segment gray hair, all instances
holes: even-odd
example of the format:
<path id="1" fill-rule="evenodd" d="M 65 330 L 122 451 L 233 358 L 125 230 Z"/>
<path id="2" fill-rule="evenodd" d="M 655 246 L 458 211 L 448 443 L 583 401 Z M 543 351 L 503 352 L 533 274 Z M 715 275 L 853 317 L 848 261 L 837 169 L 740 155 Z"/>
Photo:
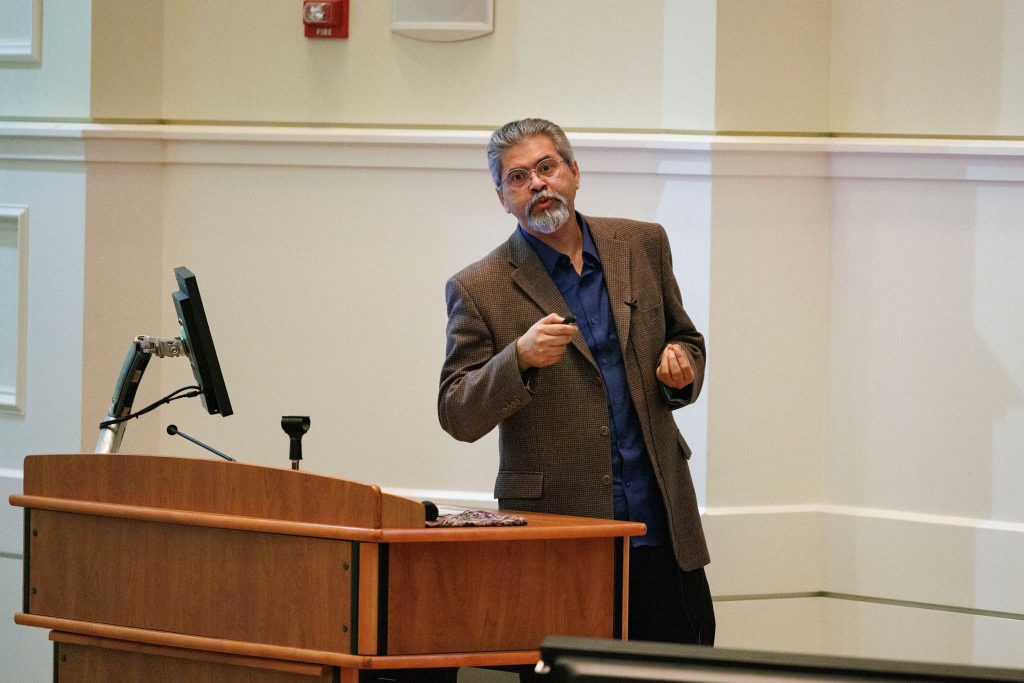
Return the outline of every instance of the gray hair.
<path id="1" fill-rule="evenodd" d="M 537 118 L 528 118 L 507 123 L 495 131 L 492 135 L 487 148 L 487 158 L 490 171 L 496 187 L 500 187 L 502 177 L 501 156 L 505 151 L 530 137 L 543 134 L 554 142 L 557 151 L 564 161 L 571 165 L 574 161 L 574 155 L 572 147 L 563 129 L 558 125 L 546 120 Z"/>

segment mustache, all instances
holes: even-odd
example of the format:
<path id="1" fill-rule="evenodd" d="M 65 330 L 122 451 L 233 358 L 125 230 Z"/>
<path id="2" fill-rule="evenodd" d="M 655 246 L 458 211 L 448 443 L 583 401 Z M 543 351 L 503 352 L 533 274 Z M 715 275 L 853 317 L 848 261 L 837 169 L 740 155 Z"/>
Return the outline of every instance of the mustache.
<path id="1" fill-rule="evenodd" d="M 559 194 L 551 190 L 542 190 L 530 198 L 526 205 L 525 210 L 527 214 L 531 213 L 537 203 L 546 199 L 551 199 L 561 203 L 566 209 L 568 205 L 565 198 Z"/>

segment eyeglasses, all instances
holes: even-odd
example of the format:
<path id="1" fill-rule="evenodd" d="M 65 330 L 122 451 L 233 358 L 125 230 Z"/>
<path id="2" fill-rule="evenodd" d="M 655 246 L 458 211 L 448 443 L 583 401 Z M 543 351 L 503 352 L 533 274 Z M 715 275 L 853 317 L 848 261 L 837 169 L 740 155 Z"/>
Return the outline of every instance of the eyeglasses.
<path id="1" fill-rule="evenodd" d="M 515 168 L 506 173 L 500 185 L 516 190 L 520 190 L 529 184 L 533 173 L 536 173 L 539 178 L 543 180 L 548 180 L 554 176 L 563 160 L 548 157 L 539 161 L 533 169 Z"/>

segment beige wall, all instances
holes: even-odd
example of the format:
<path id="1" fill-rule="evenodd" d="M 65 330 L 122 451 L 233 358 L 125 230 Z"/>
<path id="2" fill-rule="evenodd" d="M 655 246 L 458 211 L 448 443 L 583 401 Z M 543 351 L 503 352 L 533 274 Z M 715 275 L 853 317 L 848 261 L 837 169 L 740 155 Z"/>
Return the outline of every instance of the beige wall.
<path id="1" fill-rule="evenodd" d="M 1024 136 L 1024 74 L 1018 66 L 1024 61 L 1024 3 L 1012 0 L 832 0 L 832 130 L 845 133 L 884 133 L 925 135 Z"/>
<path id="2" fill-rule="evenodd" d="M 665 222 L 688 307 L 709 337 L 709 376 L 706 397 L 679 417 L 695 448 L 694 472 L 703 492 L 722 645 L 1024 666 L 1018 648 L 1024 603 L 1024 495 L 1019 444 L 1024 442 L 1020 257 L 1024 151 L 1018 142 L 843 140 L 630 134 L 641 129 L 1009 136 L 1024 135 L 1021 3 L 982 0 L 646 1 L 629 2 L 497 0 L 495 34 L 466 43 L 429 45 L 389 33 L 386 2 L 356 3 L 350 41 L 316 43 L 304 40 L 296 2 L 221 2 L 96 0 L 78 25 L 55 19 L 61 0 L 46 0 L 47 32 L 41 67 L 0 67 L 0 117 L 107 118 L 361 124 L 378 130 L 182 126 L 40 127 L 0 121 L 0 203 L 30 206 L 27 414 L 0 420 L 0 480 L 13 492 L 24 452 L 90 448 L 128 343 L 135 334 L 174 335 L 171 268 L 184 264 L 198 272 L 237 415 L 207 417 L 198 401 L 179 402 L 129 426 L 124 449 L 205 456 L 161 429 L 170 421 L 249 462 L 284 465 L 287 440 L 277 424 L 282 414 L 311 414 L 304 468 L 406 490 L 410 495 L 475 502 L 488 500 L 497 456 L 494 434 L 471 446 L 452 441 L 437 427 L 433 404 L 443 341 L 443 280 L 511 232 L 482 165 L 486 128 L 517 115 L 541 113 L 574 128 L 614 129 L 609 134 L 574 132 L 585 180 L 579 198 L 582 210 Z M 149 371 L 138 405 L 191 381 L 185 361 L 159 360 Z M 20 520 L 8 513 L 0 563 L 6 588 L 17 586 Z M 45 676 L 49 665 L 42 641 L 34 653 Z"/>
<path id="3" fill-rule="evenodd" d="M 492 126 L 513 118 L 540 111 L 570 127 L 661 128 L 666 119 L 675 127 L 707 130 L 711 126 L 706 105 L 714 86 L 705 52 L 698 61 L 683 45 L 704 45 L 705 37 L 687 38 L 694 30 L 708 31 L 705 3 L 675 2 L 670 11 L 661 0 L 644 0 L 628 3 L 586 0 L 552 3 L 541 0 L 497 1 L 495 8 L 495 32 L 482 38 L 456 43 L 425 42 L 391 33 L 389 2 L 353 3 L 349 40 L 311 40 L 304 38 L 298 7 L 286 2 L 262 3 L 258 12 L 245 0 L 215 2 L 180 0 L 165 3 L 163 118 L 178 120 L 321 122 L 378 125 Z M 695 111 L 665 112 L 666 78 L 694 93 Z M 662 45 L 669 36 L 675 41 L 670 58 Z M 684 66 L 690 63 L 701 65 L 695 73 Z"/>
<path id="4" fill-rule="evenodd" d="M 830 35 L 830 3 L 819 0 L 718 0 L 716 96 L 715 129 L 721 131 L 821 133 L 829 130 Z"/>
<path id="5" fill-rule="evenodd" d="M 96 119 L 160 120 L 163 116 L 164 6 L 164 0 L 101 0 L 92 3 L 91 63 L 92 67 L 91 100 L 91 114 Z"/>
<path id="6" fill-rule="evenodd" d="M 825 424 L 822 406 L 827 392 L 825 357 L 829 311 L 829 232 L 823 229 L 829 222 L 828 181 L 820 177 L 778 176 L 761 168 L 759 173 L 732 176 L 729 155 L 714 166 L 719 174 L 713 188 L 712 222 L 711 339 L 714 351 L 708 355 L 713 374 L 709 403 L 709 450 L 722 455 L 709 462 L 708 500 L 722 506 L 820 502 L 824 500 L 822 454 Z M 821 159 L 810 155 L 800 170 L 809 175 L 819 173 Z M 780 485 L 764 486 L 770 480 Z"/>
<path id="7" fill-rule="evenodd" d="M 350 39 L 321 41 L 304 39 L 298 10 L 287 2 L 263 2 L 255 12 L 250 1 L 102 0 L 92 6 L 92 114 L 103 119 L 483 127 L 539 111 L 571 128 L 646 130 L 1003 136 L 1024 136 L 1024 77 L 1016 66 L 1024 60 L 1024 5 L 1011 0 L 638 0 L 627 4 L 602 0 L 520 1 L 496 0 L 494 33 L 459 43 L 429 43 L 391 33 L 388 2 L 359 3 L 352 7 Z M 40 92 L 29 112 L 43 108 Z"/>

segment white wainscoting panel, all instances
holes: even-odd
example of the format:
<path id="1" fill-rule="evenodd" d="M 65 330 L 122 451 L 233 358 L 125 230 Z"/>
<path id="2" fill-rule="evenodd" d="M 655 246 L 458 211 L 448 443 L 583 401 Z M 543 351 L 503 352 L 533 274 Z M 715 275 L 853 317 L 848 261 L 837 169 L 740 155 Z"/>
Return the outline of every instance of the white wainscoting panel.
<path id="1" fill-rule="evenodd" d="M 23 519 L 22 508 L 9 505 L 7 501 L 11 495 L 19 495 L 23 493 L 23 474 L 21 470 L 0 468 L 0 499 L 2 503 L 0 507 L 0 554 L 7 557 L 20 559 L 24 550 Z"/>
<path id="2" fill-rule="evenodd" d="M 28 206 L 0 205 L 0 411 L 20 413 L 24 410 L 26 322 L 28 243 Z"/>
<path id="3" fill-rule="evenodd" d="M 39 63 L 41 54 L 42 18 L 43 0 L 0 0 L 0 65 L 4 62 L 29 63 Z"/>

